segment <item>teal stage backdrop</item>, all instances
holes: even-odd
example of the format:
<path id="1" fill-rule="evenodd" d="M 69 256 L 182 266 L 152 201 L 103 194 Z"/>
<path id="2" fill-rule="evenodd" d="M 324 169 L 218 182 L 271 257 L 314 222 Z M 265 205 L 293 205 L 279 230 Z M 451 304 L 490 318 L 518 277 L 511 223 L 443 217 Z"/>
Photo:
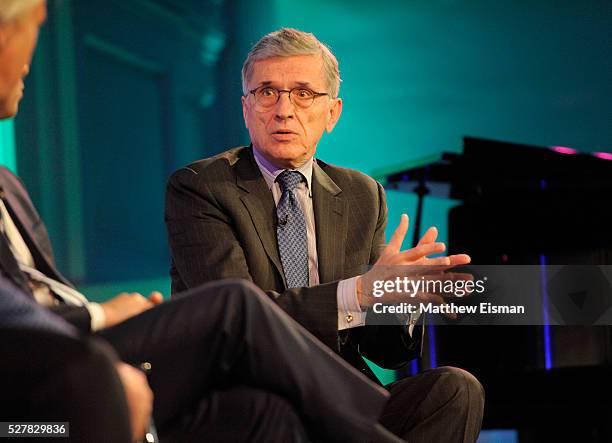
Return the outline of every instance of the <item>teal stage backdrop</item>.
<path id="1" fill-rule="evenodd" d="M 612 151 L 612 97 L 610 36 L 612 8 L 606 0 L 459 1 L 323 0 L 298 1 L 192 0 L 49 0 L 49 19 L 42 33 L 16 129 L 16 151 L 12 150 L 10 123 L 0 127 L 3 160 L 18 168 L 49 227 L 60 268 L 101 301 L 120 289 L 147 291 L 158 286 L 168 293 L 168 254 L 163 223 L 163 194 L 166 177 L 185 163 L 248 142 L 240 107 L 240 66 L 250 46 L 264 34 L 285 25 L 312 32 L 332 48 L 340 62 L 344 111 L 337 128 L 320 143 L 317 156 L 329 162 L 369 172 L 444 151 L 459 152 L 465 135 L 532 144 L 570 146 L 583 151 Z M 438 225 L 445 241 L 447 211 L 455 202 L 427 197 L 423 226 Z M 413 216 L 417 199 L 410 195 L 388 191 L 390 233 L 404 211 Z"/>
<path id="2" fill-rule="evenodd" d="M 609 44 L 612 19 L 612 6 L 606 1 L 519 1 L 493 2 L 484 0 L 370 1 L 315 0 L 299 6 L 292 0 L 277 0 L 274 4 L 274 26 L 290 26 L 311 31 L 328 43 L 339 58 L 342 78 L 341 95 L 344 99 L 344 112 L 335 132 L 321 143 L 319 155 L 328 161 L 368 172 L 443 151 L 458 152 L 464 135 L 545 146 L 570 146 L 583 151 L 612 151 L 612 81 L 612 51 Z M 453 202 L 427 198 L 424 210 L 424 226 L 435 224 L 441 228 L 441 238 L 446 240 L 446 215 Z M 390 191 L 388 195 L 390 212 L 389 227 L 393 228 L 403 210 L 413 216 L 416 198 Z"/>
<path id="3" fill-rule="evenodd" d="M 13 120 L 8 120 L 0 121 L 0 164 L 5 166 L 15 173 L 17 173 L 16 168 L 16 152 Z"/>
<path id="4" fill-rule="evenodd" d="M 584 2 L 510 1 L 310 1 L 270 0 L 258 3 L 233 0 L 215 2 L 152 0 L 74 2 L 50 0 L 49 20 L 42 33 L 20 117 L 16 120 L 17 167 L 29 186 L 54 239 L 58 260 L 67 274 L 81 283 L 103 285 L 117 281 L 156 281 L 166 275 L 168 258 L 162 218 L 164 181 L 174 169 L 190 161 L 248 141 L 240 110 L 240 66 L 249 47 L 263 34 L 284 25 L 310 31 L 329 44 L 340 60 L 344 112 L 336 130 L 321 141 L 317 155 L 329 162 L 369 172 L 444 151 L 459 152 L 463 135 L 542 145 L 562 145 L 584 150 L 611 151 L 612 129 L 609 32 L 612 14 L 609 2 L 592 0 Z M 454 203 L 429 197 L 425 202 L 425 225 L 439 225 L 442 239 L 446 238 L 446 212 Z M 402 211 L 414 215 L 415 197 L 389 190 L 390 228 L 394 228 Z M 3 132 L 3 156 L 8 141 L 6 128 Z"/>
<path id="5" fill-rule="evenodd" d="M 240 107 L 240 68 L 249 47 L 263 35 L 284 25 L 312 32 L 332 48 L 340 62 L 344 111 L 336 130 L 321 141 L 317 155 L 326 161 L 369 173 L 445 151 L 459 153 L 464 135 L 545 146 L 569 146 L 582 151 L 612 151 L 612 51 L 610 45 L 612 3 L 605 0 L 512 0 L 501 2 L 482 0 L 345 0 L 265 0 L 256 2 L 243 0 L 48 0 L 50 18 L 42 31 L 19 117 L 13 122 L 0 123 L 0 162 L 19 172 L 27 184 L 52 237 L 60 269 L 93 299 L 104 300 L 123 290 L 147 292 L 156 288 L 169 293 L 169 258 L 163 221 L 163 195 L 166 178 L 173 170 L 193 160 L 248 142 Z M 442 241 L 446 239 L 446 216 L 454 201 L 426 197 L 423 226 L 438 225 Z M 416 197 L 388 190 L 390 234 L 404 211 L 414 216 Z M 516 442 L 515 432 L 482 436 L 481 441 Z"/>

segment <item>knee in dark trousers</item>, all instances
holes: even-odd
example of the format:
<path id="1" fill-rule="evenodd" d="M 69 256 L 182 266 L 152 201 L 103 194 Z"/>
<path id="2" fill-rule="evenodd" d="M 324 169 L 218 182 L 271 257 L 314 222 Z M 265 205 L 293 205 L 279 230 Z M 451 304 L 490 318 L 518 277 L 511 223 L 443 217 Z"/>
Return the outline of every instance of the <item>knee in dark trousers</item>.
<path id="1" fill-rule="evenodd" d="M 175 295 L 176 299 L 195 297 L 195 301 L 199 301 L 198 296 L 205 293 L 209 296 L 214 293 L 214 300 L 223 300 L 227 305 L 233 307 L 233 312 L 237 313 L 260 307 L 266 303 L 272 303 L 269 299 L 267 295 L 251 282 L 243 279 L 231 278 L 233 279 L 225 279 L 201 285 L 182 293 Z M 213 300 L 206 300 L 209 303 Z"/>
<path id="2" fill-rule="evenodd" d="M 484 390 L 478 380 L 470 373 L 461 369 L 452 367 L 440 367 L 406 378 L 387 386 L 391 395 L 380 422 L 397 435 L 411 442 L 422 443 L 433 441 L 448 442 L 475 442 L 481 428 L 484 405 Z"/>
<path id="3" fill-rule="evenodd" d="M 444 437 L 444 441 L 475 442 L 480 431 L 484 409 L 484 389 L 479 381 L 470 373 L 462 369 L 453 367 L 441 367 L 431 371 L 437 376 L 437 380 L 433 385 L 430 395 L 438 401 L 432 404 L 430 414 L 435 414 L 439 410 L 444 416 L 441 420 L 441 427 L 447 425 L 454 430 Z"/>
<path id="4" fill-rule="evenodd" d="M 474 413 L 480 411 L 478 415 L 482 416 L 482 411 L 484 407 L 484 389 L 480 382 L 471 373 L 459 368 L 447 366 L 432 370 L 437 373 L 439 378 L 438 382 L 434 384 L 433 389 L 437 393 L 440 403 L 449 403 L 460 412 L 464 412 L 469 409 Z"/>
<path id="5" fill-rule="evenodd" d="M 219 443 L 247 443 L 305 443 L 309 441 L 301 418 L 292 405 L 283 397 L 267 391 L 244 386 L 240 386 L 226 390 L 213 392 L 199 404 L 198 408 L 191 416 L 189 424 L 183 423 L 159 438 L 171 441 L 180 436 L 180 441 L 185 442 L 213 441 Z"/>

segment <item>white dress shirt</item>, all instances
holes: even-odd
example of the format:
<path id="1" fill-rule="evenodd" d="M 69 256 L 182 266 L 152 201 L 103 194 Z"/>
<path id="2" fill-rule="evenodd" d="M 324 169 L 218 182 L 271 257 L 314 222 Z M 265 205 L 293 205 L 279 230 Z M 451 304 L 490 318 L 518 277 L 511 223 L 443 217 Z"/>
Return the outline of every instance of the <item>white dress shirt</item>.
<path id="1" fill-rule="evenodd" d="M 312 176 L 313 164 L 316 160 L 312 158 L 295 170 L 305 177 L 305 182 L 300 183 L 294 193 L 304 213 L 307 231 L 309 286 L 315 286 L 319 284 L 318 260 L 316 244 L 316 236 L 315 221 L 312 197 Z M 366 312 L 362 311 L 359 305 L 356 288 L 356 277 L 340 280 L 337 289 L 338 321 L 338 330 L 365 325 Z M 277 176 L 284 171 L 270 163 L 257 149 L 253 147 L 254 156 L 257 164 L 268 186 L 272 192 L 276 206 L 281 198 L 282 193 L 280 186 L 276 181 Z M 410 335 L 419 316 L 411 316 L 409 330 Z"/>

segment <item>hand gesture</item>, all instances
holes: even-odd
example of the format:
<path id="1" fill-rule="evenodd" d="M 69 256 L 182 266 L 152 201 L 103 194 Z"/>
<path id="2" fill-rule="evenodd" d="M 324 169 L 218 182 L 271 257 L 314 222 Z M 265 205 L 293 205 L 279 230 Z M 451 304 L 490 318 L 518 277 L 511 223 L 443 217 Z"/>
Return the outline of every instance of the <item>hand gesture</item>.
<path id="1" fill-rule="evenodd" d="M 446 248 L 445 244 L 441 242 L 435 242 L 439 231 L 434 227 L 429 228 L 414 248 L 402 251 L 401 246 L 408 230 L 409 222 L 407 214 L 403 214 L 399 225 L 396 229 L 389 243 L 372 269 L 357 279 L 357 293 L 359 302 L 362 309 L 367 310 L 377 302 L 392 303 L 408 302 L 414 304 L 433 302 L 440 305 L 445 301 L 440 294 L 435 292 L 419 291 L 408 296 L 405 292 L 397 291 L 385 291 L 384 298 L 379 299 L 374 293 L 375 282 L 393 282 L 399 280 L 405 282 L 422 280 L 427 281 L 432 280 L 445 281 L 461 279 L 472 279 L 468 274 L 455 274 L 442 272 L 452 267 L 466 264 L 470 262 L 470 256 L 463 254 L 431 258 L 430 255 L 444 252 Z"/>

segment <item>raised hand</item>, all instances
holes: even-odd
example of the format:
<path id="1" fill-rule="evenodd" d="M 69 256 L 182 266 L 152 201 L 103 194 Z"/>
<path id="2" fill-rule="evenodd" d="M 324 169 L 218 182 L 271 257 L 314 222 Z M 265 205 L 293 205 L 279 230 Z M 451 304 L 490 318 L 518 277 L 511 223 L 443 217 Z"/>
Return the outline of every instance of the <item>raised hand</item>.
<path id="1" fill-rule="evenodd" d="M 471 276 L 464 274 L 455 274 L 442 272 L 452 267 L 466 264 L 470 262 L 470 257 L 465 254 L 459 254 L 448 257 L 429 257 L 430 255 L 444 252 L 446 248 L 445 244 L 441 242 L 436 242 L 438 232 L 435 227 L 429 228 L 414 248 L 402 251 L 401 246 L 408 230 L 409 220 L 407 215 L 403 213 L 400 222 L 389 243 L 372 269 L 357 279 L 357 296 L 362 309 L 367 310 L 376 302 L 393 303 L 407 302 L 412 304 L 427 303 L 432 302 L 438 304 L 444 303 L 444 298 L 438 293 L 434 292 L 420 291 L 408 296 L 405 292 L 386 291 L 383 298 L 376 297 L 374 289 L 376 282 L 396 281 L 397 279 L 414 281 L 421 280 L 425 281 L 432 280 L 443 281 L 465 279 L 470 279 Z"/>

